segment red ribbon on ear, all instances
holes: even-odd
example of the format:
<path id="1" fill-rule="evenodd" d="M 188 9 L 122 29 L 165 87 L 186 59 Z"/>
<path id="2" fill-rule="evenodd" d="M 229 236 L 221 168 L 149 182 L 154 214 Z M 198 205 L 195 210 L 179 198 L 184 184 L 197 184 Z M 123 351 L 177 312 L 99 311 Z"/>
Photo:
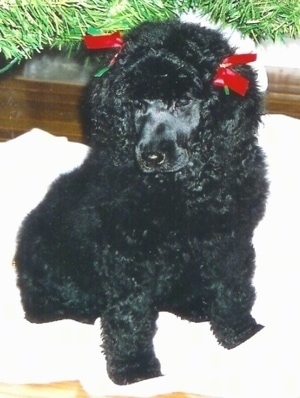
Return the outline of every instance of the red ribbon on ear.
<path id="1" fill-rule="evenodd" d="M 84 36 L 84 41 L 87 48 L 92 50 L 105 49 L 118 48 L 118 51 L 109 62 L 109 65 L 102 68 L 96 73 L 95 77 L 101 77 L 104 73 L 108 71 L 111 66 L 115 63 L 117 58 L 118 58 L 119 54 L 124 46 L 124 41 L 122 36 L 120 32 L 118 31 L 114 33 L 110 34 L 98 34 L 98 31 L 96 30 L 97 33 L 94 33 L 95 29 L 90 29 L 87 35 Z"/>
<path id="2" fill-rule="evenodd" d="M 101 49 L 118 48 L 122 48 L 124 44 L 124 42 L 122 36 L 120 32 L 114 32 L 116 33 L 109 34 L 95 35 L 91 35 L 89 34 L 84 36 L 84 38 L 85 44 L 88 49 Z"/>
<path id="3" fill-rule="evenodd" d="M 254 61 L 257 59 L 257 55 L 252 53 L 246 54 L 236 54 L 225 58 L 220 65 L 214 78 L 213 83 L 216 86 L 220 87 L 229 88 L 242 96 L 244 96 L 248 89 L 249 84 L 249 80 L 229 68 L 233 66 L 240 64 L 246 64 Z"/>

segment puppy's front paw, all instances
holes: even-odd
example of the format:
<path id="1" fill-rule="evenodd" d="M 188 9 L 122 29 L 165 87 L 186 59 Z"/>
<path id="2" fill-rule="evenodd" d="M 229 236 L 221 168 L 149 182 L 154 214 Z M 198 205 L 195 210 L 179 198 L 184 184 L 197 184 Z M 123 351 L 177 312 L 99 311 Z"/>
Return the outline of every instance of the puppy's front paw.
<path id="1" fill-rule="evenodd" d="M 153 357 L 151 361 L 141 358 L 137 358 L 134 360 L 127 361 L 126 363 L 118 364 L 116 363 L 107 365 L 107 371 L 109 376 L 114 383 L 119 385 L 123 385 L 130 384 L 141 381 L 151 378 L 162 376 L 160 369 L 160 364 L 157 358 Z"/>
<path id="2" fill-rule="evenodd" d="M 236 347 L 244 342 L 249 339 L 262 329 L 264 326 L 257 324 L 255 320 L 251 316 L 245 323 L 241 322 L 237 325 L 232 326 L 232 325 L 227 326 L 223 325 L 222 326 L 213 324 L 211 325 L 213 332 L 216 337 L 218 341 L 224 348 L 231 349 Z"/>

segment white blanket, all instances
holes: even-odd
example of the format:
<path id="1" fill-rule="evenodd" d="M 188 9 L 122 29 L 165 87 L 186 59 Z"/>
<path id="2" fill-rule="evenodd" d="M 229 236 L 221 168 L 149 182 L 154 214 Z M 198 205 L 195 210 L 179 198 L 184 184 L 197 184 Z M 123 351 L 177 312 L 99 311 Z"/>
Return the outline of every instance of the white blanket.
<path id="1" fill-rule="evenodd" d="M 226 398 L 252 398 L 257 397 L 300 398 L 300 373 L 298 363 L 300 359 L 300 324 L 299 320 L 300 292 L 300 251 L 298 245 L 300 218 L 300 192 L 298 186 L 300 179 L 300 120 L 280 115 L 269 115 L 264 117 L 264 123 L 260 132 L 260 142 L 267 155 L 271 188 L 266 214 L 256 231 L 254 241 L 257 254 L 257 266 L 254 281 L 257 291 L 257 299 L 252 313 L 259 322 L 265 325 L 264 329 L 239 347 L 229 351 L 219 346 L 210 331 L 207 323 L 195 324 L 180 320 L 171 314 L 163 313 L 159 316 L 155 347 L 165 376 L 123 387 L 115 386 L 107 377 L 104 358 L 99 347 L 100 339 L 100 320 L 92 326 L 69 320 L 60 321 L 39 325 L 31 324 L 24 319 L 18 290 L 15 283 L 15 271 L 12 265 L 18 228 L 24 217 L 43 197 L 49 185 L 59 174 L 71 170 L 82 162 L 89 149 L 81 144 L 68 142 L 66 138 L 59 138 L 37 129 L 31 131 L 16 139 L 0 144 L 0 341 L 0 382 L 23 383 L 39 383 L 63 380 L 80 380 L 86 390 L 95 395 L 121 395 L 146 396 L 174 391 L 182 391 Z"/>

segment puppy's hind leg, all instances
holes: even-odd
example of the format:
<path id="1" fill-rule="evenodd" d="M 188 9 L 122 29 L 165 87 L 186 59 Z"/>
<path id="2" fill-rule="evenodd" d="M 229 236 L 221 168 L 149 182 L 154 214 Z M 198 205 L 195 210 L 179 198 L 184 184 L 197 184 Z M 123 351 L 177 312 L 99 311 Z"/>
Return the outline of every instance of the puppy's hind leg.
<path id="1" fill-rule="evenodd" d="M 153 340 L 156 330 L 156 322 L 158 315 L 146 305 L 141 297 L 129 297 L 124 301 L 108 308 L 101 317 L 103 348 L 107 363 L 107 372 L 112 381 L 121 385 L 129 384 L 151 378 L 161 376 L 160 368 L 160 364 L 154 353 Z"/>

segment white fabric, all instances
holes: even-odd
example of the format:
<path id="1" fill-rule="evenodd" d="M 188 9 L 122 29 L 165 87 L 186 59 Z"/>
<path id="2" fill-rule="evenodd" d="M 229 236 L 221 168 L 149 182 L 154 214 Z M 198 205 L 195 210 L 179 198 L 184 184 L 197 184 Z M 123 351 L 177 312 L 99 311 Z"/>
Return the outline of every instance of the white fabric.
<path id="1" fill-rule="evenodd" d="M 100 395 L 148 396 L 173 391 L 182 391 L 226 398 L 250 398 L 257 397 L 300 398 L 300 375 L 298 363 L 300 356 L 300 329 L 299 314 L 300 292 L 299 286 L 300 266 L 300 254 L 298 243 L 300 219 L 299 202 L 300 159 L 298 155 L 300 144 L 300 120 L 280 115 L 266 115 L 260 133 L 260 142 L 267 155 L 271 188 L 266 214 L 256 231 L 254 241 L 257 254 L 257 266 L 254 281 L 257 291 L 257 299 L 252 313 L 265 328 L 241 346 L 229 351 L 219 346 L 211 332 L 207 323 L 195 324 L 180 320 L 171 314 L 163 313 L 159 316 L 155 347 L 165 376 L 123 387 L 115 386 L 107 377 L 104 357 L 99 347 L 99 320 L 93 325 L 85 325 L 69 320 L 59 321 L 40 325 L 30 324 L 24 318 L 15 281 L 15 272 L 11 265 L 14 253 L 17 230 L 26 213 L 42 199 L 49 185 L 58 175 L 79 165 L 87 154 L 88 148 L 81 144 L 71 143 L 64 138 L 58 138 L 36 129 L 12 141 L 0 144 L 0 306 L 0 381 L 15 383 L 44 382 L 78 379 L 90 393 Z"/>

